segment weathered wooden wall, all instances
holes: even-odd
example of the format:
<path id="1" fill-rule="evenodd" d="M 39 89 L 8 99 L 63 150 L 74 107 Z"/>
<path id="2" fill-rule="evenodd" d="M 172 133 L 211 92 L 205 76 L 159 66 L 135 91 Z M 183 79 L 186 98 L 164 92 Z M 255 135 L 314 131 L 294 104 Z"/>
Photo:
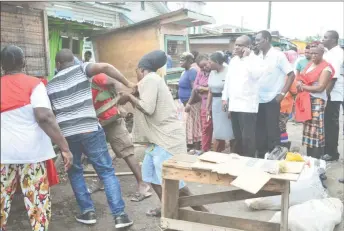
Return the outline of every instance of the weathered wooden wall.
<path id="1" fill-rule="evenodd" d="M 93 39 L 96 44 L 97 53 L 97 57 L 99 62 L 105 62 L 109 63 L 113 65 L 123 73 L 129 80 L 133 82 L 137 82 L 136 77 L 136 73 L 135 71 L 138 63 L 142 56 L 149 52 L 160 48 L 160 41 L 158 29 L 156 25 L 151 24 L 147 25 L 120 30 L 114 33 L 105 35 Z"/>
<path id="2" fill-rule="evenodd" d="M 1 2 L 1 49 L 8 45 L 16 45 L 22 48 L 24 52 L 26 60 L 26 66 L 25 70 L 27 74 L 35 76 L 48 76 L 48 53 L 49 55 L 47 33 L 45 29 L 45 20 L 46 16 L 42 9 L 35 9 L 24 6 L 19 7 L 14 5 Z"/>

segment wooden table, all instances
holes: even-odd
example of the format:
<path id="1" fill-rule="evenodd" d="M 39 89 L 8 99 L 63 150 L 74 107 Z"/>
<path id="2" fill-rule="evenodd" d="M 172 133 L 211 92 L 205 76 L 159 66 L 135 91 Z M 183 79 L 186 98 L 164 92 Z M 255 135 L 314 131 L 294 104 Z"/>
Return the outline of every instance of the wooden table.
<path id="1" fill-rule="evenodd" d="M 284 180 L 280 177 L 276 179 L 271 178 L 257 194 L 252 194 L 243 190 L 236 190 L 199 195 L 184 197 L 179 197 L 179 181 L 192 182 L 204 184 L 208 184 L 228 186 L 237 177 L 228 175 L 222 175 L 209 171 L 192 169 L 192 164 L 198 161 L 197 157 L 189 155 L 178 155 L 165 162 L 163 166 L 162 205 L 162 215 L 161 222 L 162 228 L 170 230 L 193 231 L 237 231 L 241 230 L 250 231 L 288 231 L 288 217 L 290 184 L 290 180 Z M 277 195 L 282 195 L 281 223 L 280 224 L 241 218 L 224 216 L 220 215 L 190 210 L 185 209 L 186 207 L 241 200 L 261 197 L 274 196 Z"/>

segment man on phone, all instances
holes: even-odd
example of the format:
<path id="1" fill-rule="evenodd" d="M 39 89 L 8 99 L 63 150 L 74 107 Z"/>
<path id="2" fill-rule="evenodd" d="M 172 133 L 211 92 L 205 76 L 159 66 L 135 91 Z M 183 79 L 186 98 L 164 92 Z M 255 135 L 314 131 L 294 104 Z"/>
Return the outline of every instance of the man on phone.
<path id="1" fill-rule="evenodd" d="M 260 58 L 254 54 L 249 47 L 251 47 L 251 40 L 248 36 L 245 35 L 238 37 L 235 43 L 234 56 L 228 66 L 229 70 L 226 78 L 224 90 L 222 94 L 223 106 L 223 110 L 229 111 L 232 121 L 232 127 L 236 142 L 234 152 L 249 157 L 254 157 L 256 150 L 255 136 L 256 128 L 256 122 L 259 102 L 258 101 L 258 90 L 259 88 L 258 81 L 262 74 L 264 69 Z"/>

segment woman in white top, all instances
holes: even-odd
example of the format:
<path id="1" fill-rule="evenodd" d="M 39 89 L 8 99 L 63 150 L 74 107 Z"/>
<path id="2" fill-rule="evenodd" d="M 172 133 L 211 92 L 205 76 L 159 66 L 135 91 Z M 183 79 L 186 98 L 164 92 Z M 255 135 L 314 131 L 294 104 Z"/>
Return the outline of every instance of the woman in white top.
<path id="1" fill-rule="evenodd" d="M 24 201 L 33 231 L 47 231 L 51 214 L 51 209 L 50 190 L 47 172 L 46 161 L 55 157 L 55 153 L 52 145 L 52 141 L 59 146 L 65 161 L 65 170 L 69 169 L 72 163 L 72 156 L 67 142 L 63 136 L 55 119 L 45 87 L 40 79 L 26 75 L 22 71 L 25 64 L 23 51 L 19 47 L 13 46 L 7 46 L 1 52 L 1 65 L 5 75 L 1 77 L 1 221 L 0 230 L 6 230 L 6 225 L 10 210 L 12 199 L 17 187 L 17 182 L 19 182 L 24 196 Z"/>

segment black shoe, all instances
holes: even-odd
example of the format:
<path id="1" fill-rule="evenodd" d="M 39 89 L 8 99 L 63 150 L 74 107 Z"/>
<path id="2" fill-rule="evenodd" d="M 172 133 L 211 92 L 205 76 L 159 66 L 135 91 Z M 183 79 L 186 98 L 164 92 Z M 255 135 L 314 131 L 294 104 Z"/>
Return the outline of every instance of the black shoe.
<path id="1" fill-rule="evenodd" d="M 326 154 L 322 156 L 321 159 L 327 161 L 338 161 L 339 159 L 339 155 L 336 157 L 331 156 L 331 155 Z"/>
<path id="2" fill-rule="evenodd" d="M 88 212 L 84 214 L 80 215 L 76 217 L 75 217 L 78 222 L 89 225 L 91 224 L 95 224 L 96 222 L 96 215 L 93 211 L 89 211 L 91 212 Z"/>
<path id="3" fill-rule="evenodd" d="M 128 227 L 132 225 L 133 225 L 133 221 L 131 221 L 126 213 L 122 213 L 121 215 L 117 216 L 113 219 L 115 219 L 115 228 L 118 229 Z"/>

